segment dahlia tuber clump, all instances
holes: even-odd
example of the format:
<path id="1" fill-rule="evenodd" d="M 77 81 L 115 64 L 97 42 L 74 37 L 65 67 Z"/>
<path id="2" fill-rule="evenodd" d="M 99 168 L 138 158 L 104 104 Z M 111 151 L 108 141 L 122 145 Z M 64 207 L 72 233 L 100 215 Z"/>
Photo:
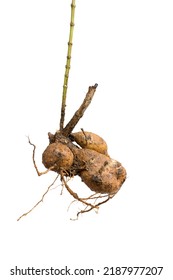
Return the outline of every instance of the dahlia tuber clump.
<path id="1" fill-rule="evenodd" d="M 18 220 L 32 211 L 38 204 L 42 202 L 44 197 L 55 182 L 59 175 L 62 183 L 73 198 L 83 204 L 84 208 L 77 213 L 77 217 L 82 213 L 88 212 L 94 209 L 98 210 L 99 206 L 114 197 L 126 179 L 126 170 L 121 164 L 121 163 L 111 158 L 108 154 L 106 142 L 101 137 L 94 133 L 90 132 L 85 132 L 82 128 L 81 132 L 72 133 L 73 129 L 83 115 L 85 110 L 89 105 L 93 97 L 97 87 L 97 84 L 89 88 L 85 98 L 82 104 L 67 125 L 63 129 L 58 131 L 54 134 L 48 132 L 49 143 L 42 155 L 42 162 L 46 169 L 44 172 L 39 172 L 35 162 L 35 152 L 36 146 L 29 141 L 30 144 L 34 147 L 33 152 L 33 160 L 34 166 L 39 176 L 50 171 L 56 172 L 58 175 L 53 183 L 48 188 L 46 192 L 42 197 L 42 198 L 32 209 L 20 216 Z M 79 176 L 85 184 L 93 193 L 88 198 L 81 198 L 68 186 L 67 181 L 74 176 Z"/>
<path id="2" fill-rule="evenodd" d="M 125 180 L 126 176 L 126 172 L 123 166 L 117 161 L 112 159 L 107 155 L 101 153 L 93 149 L 81 148 L 75 145 L 71 142 L 70 138 L 64 137 L 61 132 L 57 132 L 54 136 L 54 143 L 50 143 L 49 145 L 43 153 L 42 161 L 46 168 L 50 168 L 51 170 L 56 172 L 66 177 L 70 176 L 74 176 L 78 175 L 87 186 L 93 191 L 97 193 L 104 194 L 114 194 L 118 191 Z M 91 132 L 86 134 L 92 136 L 89 140 L 93 139 L 93 146 L 99 148 L 99 141 L 102 148 L 103 141 L 107 147 L 105 141 L 99 136 Z M 92 142 L 90 142 L 91 146 L 92 148 Z M 76 133 L 80 135 L 80 132 Z"/>
<path id="3" fill-rule="evenodd" d="M 86 131 L 82 128 L 80 132 L 73 132 L 76 125 L 83 116 L 85 111 L 91 102 L 98 85 L 90 86 L 82 103 L 78 110 L 74 114 L 74 115 L 64 128 L 64 123 L 66 103 L 66 97 L 68 85 L 68 79 L 70 67 L 74 21 L 75 0 L 72 0 L 71 9 L 70 36 L 69 37 L 67 59 L 65 70 L 62 100 L 60 123 L 60 129 L 53 134 L 49 132 L 48 135 L 49 143 L 42 155 L 42 162 L 46 169 L 45 171 L 41 172 L 38 169 L 35 160 L 35 154 L 36 146 L 29 140 L 29 144 L 33 146 L 33 155 L 32 157 L 34 166 L 38 175 L 42 175 L 52 171 L 57 174 L 55 179 L 51 185 L 47 189 L 40 200 L 27 212 L 20 216 L 18 220 L 32 211 L 38 204 L 42 202 L 45 196 L 59 177 L 62 184 L 75 200 L 80 202 L 85 207 L 77 213 L 77 219 L 80 214 L 88 212 L 92 210 L 98 210 L 100 205 L 114 197 L 126 179 L 126 171 L 119 161 L 112 159 L 108 154 L 108 149 L 107 144 L 104 139 L 94 133 Z M 91 191 L 91 195 L 85 198 L 81 198 L 68 186 L 69 179 L 78 175 L 84 183 Z"/>

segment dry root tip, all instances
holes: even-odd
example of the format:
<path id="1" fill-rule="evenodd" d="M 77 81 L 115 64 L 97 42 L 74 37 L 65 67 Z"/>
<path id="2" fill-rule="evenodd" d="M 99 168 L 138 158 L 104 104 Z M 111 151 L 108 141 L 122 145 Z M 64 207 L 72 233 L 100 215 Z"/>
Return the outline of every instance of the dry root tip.
<path id="1" fill-rule="evenodd" d="M 56 181 L 59 175 L 58 174 L 51 185 L 49 185 L 49 186 L 45 192 L 42 196 L 40 200 L 28 211 L 20 216 L 17 220 L 18 221 L 23 217 L 28 215 L 30 213 L 42 202 L 43 202 L 44 198 L 49 191 Z"/>

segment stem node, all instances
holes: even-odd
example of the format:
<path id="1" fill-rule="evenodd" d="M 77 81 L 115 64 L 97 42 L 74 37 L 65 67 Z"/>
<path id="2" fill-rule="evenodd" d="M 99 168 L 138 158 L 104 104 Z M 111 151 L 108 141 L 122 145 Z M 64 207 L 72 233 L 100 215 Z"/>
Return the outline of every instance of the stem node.
<path id="1" fill-rule="evenodd" d="M 74 25 L 75 9 L 76 5 L 75 4 L 75 0 L 72 0 L 71 5 L 71 11 L 70 28 L 69 37 L 68 46 L 67 57 L 65 69 L 64 80 L 63 88 L 62 99 L 61 110 L 60 127 L 60 131 L 62 131 L 64 126 L 65 113 L 66 101 L 67 92 L 68 84 L 69 73 L 70 69 L 71 59 L 71 55 L 73 43 L 73 37 Z"/>

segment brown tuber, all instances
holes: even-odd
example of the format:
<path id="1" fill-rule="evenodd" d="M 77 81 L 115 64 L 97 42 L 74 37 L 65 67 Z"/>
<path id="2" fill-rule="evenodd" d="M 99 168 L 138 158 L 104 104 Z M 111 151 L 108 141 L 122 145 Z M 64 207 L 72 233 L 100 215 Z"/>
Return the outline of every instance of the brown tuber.
<path id="1" fill-rule="evenodd" d="M 69 148 L 65 145 L 59 142 L 54 142 L 56 143 L 49 144 L 49 145 L 45 150 L 43 153 L 42 157 L 42 161 L 44 165 L 47 169 L 52 169 L 52 171 L 58 172 L 59 174 L 60 170 L 68 170 L 71 166 L 73 163 L 73 154 Z"/>
<path id="2" fill-rule="evenodd" d="M 86 168 L 79 172 L 78 176 L 79 175 L 84 183 L 93 191 L 99 193 L 115 194 L 120 188 L 126 178 L 126 171 L 122 165 L 118 161 L 114 160 L 107 156 L 99 153 L 93 150 L 87 149 L 79 149 L 76 153 L 77 161 L 83 163 L 81 162 L 85 162 Z"/>
<path id="3" fill-rule="evenodd" d="M 80 132 L 72 133 L 71 136 L 72 141 L 74 140 L 80 147 L 88 149 L 94 150 L 102 154 L 108 155 L 107 152 L 107 145 L 105 141 L 101 137 L 96 134 L 91 132 L 87 132 L 83 130 Z"/>

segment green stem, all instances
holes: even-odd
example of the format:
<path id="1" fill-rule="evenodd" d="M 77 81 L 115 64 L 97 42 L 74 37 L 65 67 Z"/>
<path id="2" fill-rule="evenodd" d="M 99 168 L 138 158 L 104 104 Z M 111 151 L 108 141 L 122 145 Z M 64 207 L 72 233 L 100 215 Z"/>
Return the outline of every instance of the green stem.
<path id="1" fill-rule="evenodd" d="M 71 5 L 71 13 L 70 28 L 69 37 L 68 46 L 67 57 L 65 69 L 64 82 L 63 86 L 62 101 L 61 110 L 60 127 L 60 131 L 62 131 L 64 126 L 65 112 L 66 102 L 67 90 L 68 86 L 69 70 L 70 72 L 71 57 L 73 42 L 73 37 L 74 25 L 75 9 L 76 5 L 75 4 L 75 0 L 72 0 Z"/>

